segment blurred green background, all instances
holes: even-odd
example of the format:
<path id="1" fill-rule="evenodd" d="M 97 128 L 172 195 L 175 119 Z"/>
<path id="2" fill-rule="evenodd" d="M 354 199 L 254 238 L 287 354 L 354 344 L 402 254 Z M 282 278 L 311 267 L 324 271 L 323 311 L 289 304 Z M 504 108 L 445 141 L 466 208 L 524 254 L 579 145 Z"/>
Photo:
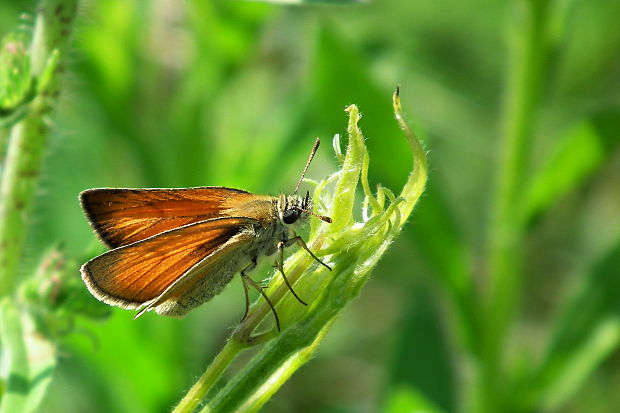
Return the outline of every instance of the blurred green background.
<path id="1" fill-rule="evenodd" d="M 338 169 L 330 147 L 333 134 L 346 132 L 345 105 L 355 102 L 364 114 L 361 124 L 370 149 L 370 181 L 399 191 L 411 167 L 407 145 L 394 122 L 390 99 L 395 86 L 400 84 L 404 110 L 424 138 L 431 165 L 429 187 L 405 229 L 376 270 L 364 293 L 341 315 L 313 361 L 298 372 L 263 410 L 271 412 L 371 413 L 484 411 L 486 397 L 498 398 L 494 412 L 620 412 L 620 332 L 620 2 L 603 1 L 376 0 L 368 4 L 348 6 L 287 6 L 235 1 L 111 0 L 82 2 L 67 61 L 62 100 L 57 110 L 21 271 L 26 277 L 51 245 L 62 244 L 64 254 L 78 264 L 103 251 L 80 210 L 76 195 L 92 187 L 179 187 L 221 185 L 272 195 L 292 190 L 316 135 L 324 142 L 307 176 L 319 180 Z M 217 352 L 243 312 L 243 291 L 237 278 L 223 293 L 181 320 L 148 315 L 134 322 L 132 312 L 114 309 L 111 317 L 100 321 L 78 318 L 72 333 L 59 338 L 59 365 L 43 405 L 44 412 L 165 412 L 178 401 Z M 527 108 L 535 116 L 526 131 L 523 184 L 515 190 L 523 209 L 516 283 L 508 288 L 515 307 L 499 332 L 501 369 L 487 367 L 485 321 L 489 308 L 489 239 L 496 183 L 506 160 L 500 154 L 510 110 L 511 82 L 515 51 L 524 41 L 543 42 L 538 83 Z M 3 0 L 0 4 L 0 34 L 31 27 L 35 1 Z M 527 4 L 547 8 L 544 39 L 524 39 Z M 254 274 L 255 280 L 265 276 L 265 270 Z"/>

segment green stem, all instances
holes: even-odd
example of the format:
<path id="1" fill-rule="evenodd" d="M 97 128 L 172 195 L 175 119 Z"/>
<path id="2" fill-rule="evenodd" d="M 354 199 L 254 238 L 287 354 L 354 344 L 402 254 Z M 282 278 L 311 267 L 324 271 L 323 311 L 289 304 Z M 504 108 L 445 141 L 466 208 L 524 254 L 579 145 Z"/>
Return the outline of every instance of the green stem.
<path id="1" fill-rule="evenodd" d="M 267 345 L 245 368 L 202 409 L 201 413 L 235 412 L 236 413 L 258 411 L 295 371 L 309 360 L 329 328 L 335 314 L 332 309 L 325 308 L 321 316 L 308 319 L 294 328 L 288 330 L 275 340 Z"/>
<path id="2" fill-rule="evenodd" d="M 66 45 L 72 22 L 77 12 L 77 0 L 46 0 L 39 7 L 30 52 L 32 75 L 38 79 L 37 95 L 31 103 L 26 116 L 11 129 L 6 160 L 4 167 L 0 189 L 0 296 L 10 294 L 15 288 L 18 266 L 21 258 L 28 220 L 39 176 L 49 131 L 49 114 L 59 91 L 59 75 L 62 67 L 57 64 L 59 51 Z"/>
<path id="3" fill-rule="evenodd" d="M 262 386 L 258 388 L 256 392 L 241 405 L 237 408 L 237 413 L 247 413 L 256 411 L 268 401 L 275 393 L 292 375 L 292 374 L 311 359 L 318 346 L 331 326 L 331 322 L 328 322 L 321 331 L 315 340 L 308 346 L 296 352 L 277 369 L 271 376 L 270 380 L 263 382 Z M 204 409 L 202 413 L 206 413 L 209 411 Z"/>
<path id="4" fill-rule="evenodd" d="M 189 413 L 193 412 L 217 382 L 223 373 L 236 357 L 246 346 L 231 338 L 224 346 L 207 369 L 174 409 L 172 413 Z"/>
<path id="5" fill-rule="evenodd" d="M 489 287 L 482 311 L 485 329 L 482 352 L 484 363 L 480 400 L 484 411 L 498 411 L 502 409 L 498 404 L 502 398 L 502 376 L 503 350 L 507 333 L 520 299 L 521 279 L 520 261 L 523 225 L 522 218 L 522 193 L 526 183 L 529 158 L 548 50 L 549 14 L 553 0 L 519 0 L 516 4 L 518 11 L 516 21 L 512 21 L 514 29 L 511 46 L 506 99 L 504 107 L 501 151 L 490 225 L 488 252 Z"/>

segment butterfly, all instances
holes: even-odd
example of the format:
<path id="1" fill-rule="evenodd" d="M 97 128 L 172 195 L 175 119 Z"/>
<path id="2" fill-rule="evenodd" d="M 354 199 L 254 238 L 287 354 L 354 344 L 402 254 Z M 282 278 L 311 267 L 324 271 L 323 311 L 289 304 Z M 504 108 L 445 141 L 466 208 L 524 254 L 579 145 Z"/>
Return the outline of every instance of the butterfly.
<path id="1" fill-rule="evenodd" d="M 154 311 L 160 315 L 180 317 L 220 293 L 236 273 L 240 273 L 245 293 L 245 311 L 242 321 L 247 316 L 249 307 L 249 286 L 258 290 L 272 309 L 278 330 L 280 324 L 275 308 L 261 287 L 248 275 L 256 266 L 261 257 L 277 254 L 276 265 L 289 289 L 302 304 L 307 304 L 299 298 L 286 278 L 283 267 L 284 248 L 297 244 L 307 251 L 317 262 L 331 270 L 329 266 L 315 256 L 301 237 L 295 234 L 294 229 L 305 222 L 310 214 L 330 224 L 330 218 L 313 212 L 309 192 L 303 197 L 296 193 L 320 144 L 318 137 L 293 195 L 261 196 L 242 190 L 224 187 L 202 187 L 167 189 L 96 188 L 83 191 L 80 195 L 81 205 L 92 227 L 102 241 L 111 250 L 85 263 L 80 269 L 83 281 L 94 297 L 105 303 L 127 309 L 138 310 L 135 319 L 148 311 Z"/>

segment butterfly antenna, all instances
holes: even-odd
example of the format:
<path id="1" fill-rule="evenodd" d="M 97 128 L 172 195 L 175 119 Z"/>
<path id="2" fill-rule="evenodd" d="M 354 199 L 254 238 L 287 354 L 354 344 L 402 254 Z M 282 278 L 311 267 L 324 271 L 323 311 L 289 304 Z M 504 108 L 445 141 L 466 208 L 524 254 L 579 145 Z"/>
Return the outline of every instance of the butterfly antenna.
<path id="1" fill-rule="evenodd" d="M 317 137 L 314 145 L 312 149 L 308 160 L 306 164 L 302 174 L 296 186 L 294 193 L 297 193 L 298 190 L 308 169 L 310 164 L 314 157 L 317 151 L 320 144 L 320 139 Z"/>
<path id="2" fill-rule="evenodd" d="M 333 222 L 331 218 L 330 217 L 321 215 L 314 212 L 310 210 L 303 208 L 298 207 L 294 207 L 294 209 L 301 211 L 310 215 L 314 216 L 327 223 L 331 223 Z"/>

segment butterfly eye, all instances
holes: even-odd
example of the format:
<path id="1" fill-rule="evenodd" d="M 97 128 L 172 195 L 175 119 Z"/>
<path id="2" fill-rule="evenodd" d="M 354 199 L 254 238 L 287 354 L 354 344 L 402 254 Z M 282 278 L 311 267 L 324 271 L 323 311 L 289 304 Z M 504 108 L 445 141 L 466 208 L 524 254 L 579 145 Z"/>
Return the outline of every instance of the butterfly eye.
<path id="1" fill-rule="evenodd" d="M 295 209 L 288 209 L 284 211 L 282 218 L 284 223 L 287 224 L 292 224 L 298 220 L 300 213 L 301 212 Z"/>

